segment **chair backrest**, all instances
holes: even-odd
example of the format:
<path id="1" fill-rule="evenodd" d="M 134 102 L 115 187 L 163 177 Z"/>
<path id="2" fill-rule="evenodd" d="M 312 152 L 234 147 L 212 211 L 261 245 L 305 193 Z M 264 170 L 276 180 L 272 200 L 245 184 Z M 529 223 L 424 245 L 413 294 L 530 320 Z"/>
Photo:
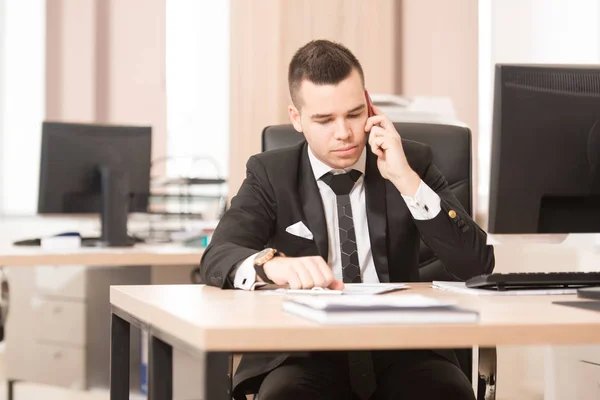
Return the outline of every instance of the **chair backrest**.
<path id="1" fill-rule="evenodd" d="M 467 212 L 472 216 L 472 184 L 471 149 L 471 132 L 466 126 L 453 125 L 403 122 L 394 124 L 400 135 L 405 139 L 420 142 L 429 145 L 433 152 L 433 162 L 445 177 L 453 193 Z M 303 140 L 303 135 L 295 130 L 290 124 L 265 127 L 262 134 L 262 151 L 270 150 L 293 145 Z M 422 281 L 443 280 L 454 280 L 427 245 L 421 242 L 420 255 L 420 275 Z"/>

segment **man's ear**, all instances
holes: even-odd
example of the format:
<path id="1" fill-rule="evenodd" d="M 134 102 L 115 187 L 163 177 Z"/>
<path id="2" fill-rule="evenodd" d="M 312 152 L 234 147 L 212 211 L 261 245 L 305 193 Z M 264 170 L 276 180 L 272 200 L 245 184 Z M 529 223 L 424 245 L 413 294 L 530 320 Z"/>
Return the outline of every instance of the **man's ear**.
<path id="1" fill-rule="evenodd" d="M 300 114 L 296 107 L 292 105 L 288 105 L 288 112 L 290 117 L 291 123 L 292 123 L 294 128 L 299 132 L 303 132 L 301 123 L 300 122 L 300 118 L 301 120 Z"/>

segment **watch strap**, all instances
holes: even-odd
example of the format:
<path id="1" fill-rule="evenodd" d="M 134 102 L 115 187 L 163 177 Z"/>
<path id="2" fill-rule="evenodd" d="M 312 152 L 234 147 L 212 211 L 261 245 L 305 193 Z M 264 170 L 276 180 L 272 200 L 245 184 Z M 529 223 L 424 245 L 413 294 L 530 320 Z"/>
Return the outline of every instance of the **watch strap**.
<path id="1" fill-rule="evenodd" d="M 267 276 L 264 270 L 264 266 L 261 264 L 255 264 L 254 267 L 257 274 L 261 279 L 263 281 L 270 284 L 274 284 L 274 282 L 270 279 Z"/>

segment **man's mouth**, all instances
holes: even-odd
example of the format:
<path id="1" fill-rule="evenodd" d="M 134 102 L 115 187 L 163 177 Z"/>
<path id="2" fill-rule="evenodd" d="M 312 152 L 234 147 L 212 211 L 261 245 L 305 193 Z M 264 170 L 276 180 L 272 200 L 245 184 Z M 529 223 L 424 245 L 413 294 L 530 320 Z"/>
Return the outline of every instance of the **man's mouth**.
<path id="1" fill-rule="evenodd" d="M 334 151 L 334 152 L 339 153 L 344 153 L 349 152 L 353 150 L 357 147 L 355 144 L 354 146 L 350 146 L 335 150 Z"/>

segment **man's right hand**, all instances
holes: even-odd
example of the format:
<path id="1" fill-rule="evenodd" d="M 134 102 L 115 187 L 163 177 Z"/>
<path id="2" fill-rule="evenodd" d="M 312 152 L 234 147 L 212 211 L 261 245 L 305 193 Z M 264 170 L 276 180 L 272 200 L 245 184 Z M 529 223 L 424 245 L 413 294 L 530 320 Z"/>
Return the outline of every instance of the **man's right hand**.
<path id="1" fill-rule="evenodd" d="M 335 280 L 331 269 L 321 256 L 314 256 L 312 257 L 276 257 L 264 264 L 264 271 L 268 278 L 278 285 L 289 285 L 290 289 L 310 289 L 314 287 L 318 287 L 327 288 L 335 290 L 342 290 L 345 284 L 341 281 Z"/>

